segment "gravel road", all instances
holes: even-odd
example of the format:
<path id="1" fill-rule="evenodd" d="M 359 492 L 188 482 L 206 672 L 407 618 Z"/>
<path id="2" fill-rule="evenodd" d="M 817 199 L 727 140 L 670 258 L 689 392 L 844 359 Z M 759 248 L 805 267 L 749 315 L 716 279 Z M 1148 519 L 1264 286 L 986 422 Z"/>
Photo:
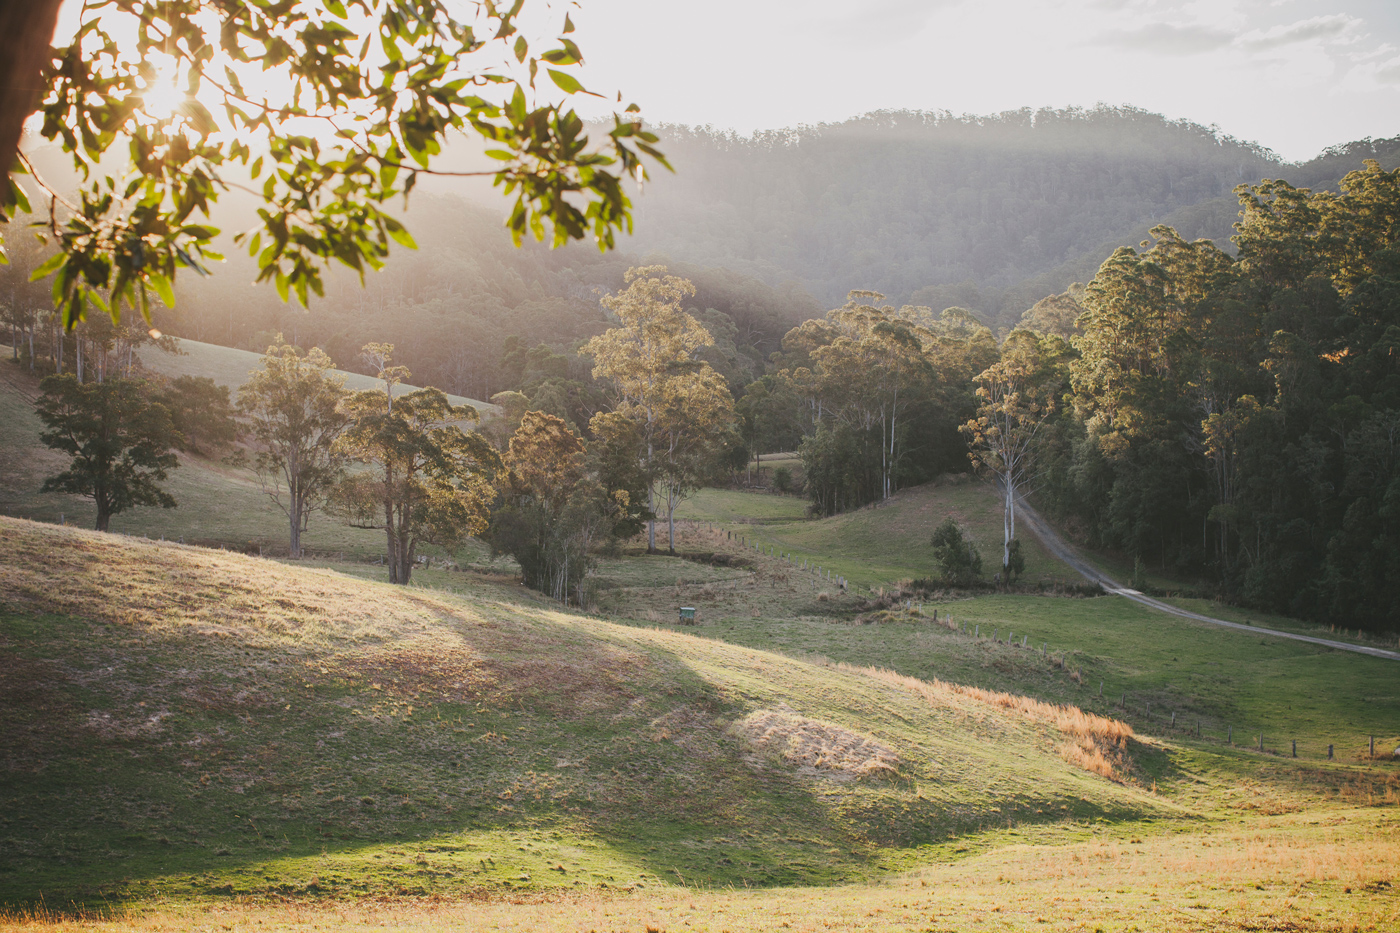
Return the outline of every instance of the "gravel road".
<path id="1" fill-rule="evenodd" d="M 1291 633 L 1209 617 L 1183 609 L 1150 597 L 1116 582 L 1087 562 L 1023 499 L 1017 499 L 1017 519 L 1019 524 L 1030 531 L 1048 551 L 1081 574 L 1092 583 L 1098 583 L 1107 591 L 1165 613 L 1231 629 L 1309 643 L 1340 650 L 1400 661 L 1400 653 L 1377 648 Z"/>

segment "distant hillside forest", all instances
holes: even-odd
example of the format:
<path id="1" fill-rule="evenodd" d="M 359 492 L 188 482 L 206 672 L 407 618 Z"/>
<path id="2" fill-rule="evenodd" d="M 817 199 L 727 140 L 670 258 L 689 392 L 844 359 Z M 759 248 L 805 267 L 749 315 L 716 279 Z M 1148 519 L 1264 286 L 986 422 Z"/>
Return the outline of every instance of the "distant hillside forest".
<path id="1" fill-rule="evenodd" d="M 705 128 L 666 127 L 659 131 L 678 172 L 657 179 L 638 202 L 636 243 L 640 248 L 750 273 L 768 282 L 796 279 L 827 307 L 837 307 L 851 288 L 875 289 L 902 303 L 932 307 L 966 306 L 995 328 L 1009 326 L 1036 300 L 1091 277 L 1104 257 L 1119 245 L 1137 245 L 1158 222 L 1170 225 L 1188 240 L 1208 237 L 1227 250 L 1239 209 L 1232 188 L 1279 177 L 1298 187 L 1330 188 L 1370 157 L 1390 169 L 1400 163 L 1400 138 L 1340 144 L 1305 164 L 1287 164 L 1266 149 L 1223 135 L 1219 130 L 1130 108 L 1101 106 L 1093 109 L 1019 110 L 988 116 L 955 116 L 948 113 L 876 112 L 838 124 L 766 132 L 744 137 Z"/>
<path id="2" fill-rule="evenodd" d="M 889 305 L 877 292 L 853 292 L 845 306 L 789 332 L 765 377 L 747 388 L 738 405 L 753 450 L 799 449 L 813 510 L 828 514 L 886 498 L 892 490 L 974 462 L 1007 487 L 1034 490 L 1041 505 L 1095 546 L 1121 551 L 1144 566 L 1165 569 L 1231 600 L 1346 627 L 1400 630 L 1400 169 L 1385 171 L 1375 162 L 1344 177 L 1340 193 L 1311 192 L 1274 180 L 1240 190 L 1241 215 L 1234 256 L 1207 240 L 1187 241 L 1165 224 L 1151 230 L 1151 246 L 1113 250 L 1088 285 L 1037 303 L 1001 341 L 964 311 Z M 1014 572 L 1009 539 L 1000 564 Z"/>
<path id="3" fill-rule="evenodd" d="M 607 327 L 598 297 L 622 287 L 622 273 L 630 266 L 663 262 L 698 285 L 691 309 L 711 316 L 721 340 L 711 362 L 738 387 L 757 377 L 790 328 L 843 304 L 850 289 L 876 289 L 898 305 L 966 309 L 995 333 L 1008 331 L 1036 302 L 1091 279 L 1102 260 L 1118 246 L 1138 244 L 1157 223 L 1169 224 L 1185 239 L 1207 238 L 1228 252 L 1239 209 L 1234 186 L 1280 176 L 1296 186 L 1335 190 L 1338 180 L 1371 157 L 1388 169 L 1400 163 L 1400 138 L 1337 145 L 1304 165 L 1285 164 L 1269 151 L 1208 128 L 1130 108 L 1024 110 L 983 117 L 903 112 L 874 113 L 839 124 L 738 136 L 702 128 L 661 128 L 676 173 L 661 172 L 635 199 L 636 234 L 604 256 L 589 246 L 514 248 L 503 228 L 499 202 L 420 192 L 405 219 L 421 249 L 395 253 L 384 270 L 367 276 L 365 286 L 344 270 L 331 276 L 327 298 L 314 300 L 309 312 L 280 302 L 271 288 L 253 287 L 253 263 L 230 243 L 228 265 L 211 278 L 181 277 L 176 311 L 158 314 L 161 331 L 260 352 L 281 331 L 292 344 L 323 347 L 339 366 L 354 368 L 359 346 L 370 340 L 396 343 L 398 357 L 426 382 L 456 394 L 481 398 L 520 386 L 522 347 L 565 352 Z M 22 288 L 30 246 L 22 245 L 16 266 L 0 275 L 6 303 L 44 303 L 46 287 Z M 240 228 L 240 206 L 232 199 L 219 218 L 229 230 Z"/>
<path id="4" fill-rule="evenodd" d="M 526 351 L 566 353 L 609 326 L 600 298 L 622 288 L 625 269 L 642 263 L 637 255 L 624 252 L 601 253 L 589 245 L 552 250 L 529 241 L 515 249 L 496 212 L 450 195 L 417 196 L 407 220 L 420 249 L 395 253 L 383 271 L 367 275 L 363 288 L 355 275 L 340 269 L 328 276 L 327 297 L 313 300 L 309 310 L 279 301 L 274 289 L 246 285 L 257 275 L 248 258 L 231 254 L 228 266 L 206 280 L 187 275 L 180 282 L 175 310 L 159 312 L 156 322 L 162 331 L 202 341 L 262 352 L 280 332 L 294 345 L 322 347 L 341 368 L 357 369 L 360 347 L 369 340 L 395 344 L 396 358 L 412 369 L 416 379 L 454 394 L 480 398 L 520 387 L 526 376 Z M 698 288 L 691 304 L 723 338 L 711 361 L 738 388 L 762 373 L 765 357 L 779 348 L 783 334 L 802 321 L 822 314 L 825 309 L 803 289 L 790 282 L 774 287 L 740 272 L 670 260 L 671 271 L 692 280 Z M 554 373 L 579 378 L 585 370 Z"/>

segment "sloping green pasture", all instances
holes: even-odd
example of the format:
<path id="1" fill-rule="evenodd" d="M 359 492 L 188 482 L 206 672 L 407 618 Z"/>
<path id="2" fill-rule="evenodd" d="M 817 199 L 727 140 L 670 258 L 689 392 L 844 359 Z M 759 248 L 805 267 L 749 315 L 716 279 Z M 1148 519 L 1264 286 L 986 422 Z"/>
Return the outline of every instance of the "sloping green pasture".
<path id="1" fill-rule="evenodd" d="M 916 864 L 925 848 L 994 827 L 1182 817 L 1182 809 L 1135 784 L 1118 784 L 1066 762 L 1055 725 L 968 697 L 941 693 L 937 703 L 877 677 L 673 632 L 636 628 L 545 610 L 483 583 L 464 596 L 395 587 L 233 554 L 6 519 L 0 519 L 0 732 L 3 736 L 0 901 L 99 904 L 174 898 L 291 894 L 442 894 L 664 883 L 780 885 L 857 881 Z"/>
<path id="2" fill-rule="evenodd" d="M 990 485 L 968 477 L 950 477 L 941 482 L 905 489 L 881 503 L 821 520 L 809 519 L 803 498 L 729 490 L 701 490 L 678 509 L 678 517 L 717 524 L 743 536 L 749 541 L 823 566 L 857 584 L 866 587 L 938 576 L 930 542 L 934 529 L 949 516 L 956 520 L 982 555 L 984 571 L 988 577 L 1000 567 L 1003 532 L 1000 500 Z M 1022 547 L 1027 561 L 1023 582 L 1035 583 L 1080 582 L 1079 576 L 1045 551 L 1033 537 L 1022 535 Z"/>

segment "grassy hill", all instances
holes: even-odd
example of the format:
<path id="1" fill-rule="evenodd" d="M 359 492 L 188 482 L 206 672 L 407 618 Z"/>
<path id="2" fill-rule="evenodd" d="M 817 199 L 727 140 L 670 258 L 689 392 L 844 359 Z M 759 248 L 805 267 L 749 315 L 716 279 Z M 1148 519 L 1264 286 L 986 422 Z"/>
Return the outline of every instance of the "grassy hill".
<path id="1" fill-rule="evenodd" d="M 849 883 L 914 865 L 927 848 L 1001 827 L 1181 819 L 1184 808 L 1151 793 L 1149 770 L 1161 751 L 1128 739 L 1115 723 L 1063 709 L 831 664 L 813 663 L 676 632 L 629 627 L 549 610 L 512 588 L 478 584 L 466 595 L 394 587 L 250 557 L 0 518 L 0 732 L 3 742 L 0 902 L 89 903 L 244 894 L 439 894 L 673 883 L 707 886 Z"/>
<path id="2" fill-rule="evenodd" d="M 1132 722 L 1140 731 L 1181 735 L 1197 725 L 1208 740 L 1254 743 L 1263 731 L 1266 747 L 1291 753 L 1293 739 L 1306 760 L 1324 756 L 1329 743 L 1348 761 L 1369 747 L 1370 735 L 1390 749 L 1400 742 L 1400 684 L 1389 661 L 1355 657 L 1316 646 L 1252 636 L 1152 612 L 1118 597 L 1061 599 L 1019 594 L 946 597 L 909 616 L 868 612 L 872 590 L 897 594 L 899 581 L 932 575 L 927 537 L 945 515 L 955 515 L 984 553 L 994 561 L 1001 535 L 999 498 L 985 484 L 962 480 L 906 489 L 883 505 L 821 520 L 808 519 L 802 498 L 707 488 L 682 505 L 681 551 L 725 555 L 723 565 L 638 553 L 602 560 L 596 580 L 597 608 L 619 622 L 648 626 L 673 620 L 680 604 L 699 607 L 708 633 L 752 648 L 887 668 L 915 677 L 949 679 L 1081 706 Z M 285 547 L 285 520 L 261 491 L 254 474 L 187 456 L 171 478 L 179 509 L 138 509 L 116 516 L 112 527 L 120 532 L 277 554 Z M 21 384 L 0 381 L 0 426 L 10 443 L 0 444 L 0 512 L 52 523 L 89 524 L 92 506 L 78 497 L 37 494 L 44 475 L 59 468 L 59 456 L 38 444 L 39 424 Z M 322 518 L 312 522 L 306 541 L 321 563 L 367 579 L 382 579 L 382 536 Z M 1353 640 L 1303 623 L 1194 601 L 1190 608 L 1268 627 Z M 1029 580 L 1071 580 L 1074 575 L 1027 537 Z M 475 543 L 456 555 L 460 564 L 510 574 L 510 562 L 490 563 L 484 547 Z M 416 574 L 425 585 L 459 587 L 461 576 L 434 569 Z M 843 595 L 814 569 L 845 575 L 857 585 Z M 934 613 L 954 618 L 958 633 L 930 624 Z M 1010 634 L 1029 648 L 1015 651 L 1003 644 Z"/>
<path id="3" fill-rule="evenodd" d="M 370 929 L 671 930 L 1266 929 L 1390 929 L 1400 918 L 1390 885 L 1400 867 L 1400 776 L 1372 767 L 1294 761 L 1166 738 L 1126 738 L 1122 725 L 1023 698 L 739 646 L 721 621 L 684 633 L 559 612 L 530 592 L 457 573 L 456 592 L 404 588 L 222 552 L 0 518 L 0 905 L 0 929 L 67 930 L 66 904 L 116 912 L 89 929 L 351 930 Z M 828 645 L 898 632 L 892 625 L 828 625 Z M 670 558 L 648 558 L 628 582 L 652 583 Z M 916 655 L 893 640 L 891 653 L 906 664 Z"/>
<path id="4" fill-rule="evenodd" d="M 677 516 L 694 521 L 717 523 L 744 536 L 750 542 L 794 555 L 799 560 L 815 561 L 859 586 L 876 586 L 937 575 L 930 542 L 933 531 L 946 517 L 953 517 L 982 554 L 984 569 L 1000 567 L 1002 536 L 1002 514 L 999 499 L 985 483 L 960 474 L 936 483 L 901 490 L 886 501 L 818 521 L 808 519 L 805 499 L 793 495 L 759 494 L 735 490 L 703 489 L 680 505 Z M 1033 537 L 1023 536 L 1026 569 L 1023 579 L 1029 582 L 1083 582 L 1077 573 L 1050 554 Z"/>
<path id="5" fill-rule="evenodd" d="M 221 462 L 180 454 L 180 467 L 172 471 L 166 488 L 179 504 L 174 510 L 140 506 L 112 517 L 112 531 L 257 551 L 286 551 L 288 533 L 286 518 L 263 491 L 256 474 L 248 469 L 228 466 Z M 41 423 L 34 409 L 38 383 L 16 367 L 0 369 L 0 513 L 46 522 L 92 526 L 96 510 L 89 499 L 73 495 L 39 492 L 45 478 L 62 470 L 67 458 L 40 443 Z M 384 542 L 380 533 L 352 528 L 323 517 L 313 521 L 304 540 L 311 552 L 367 559 L 382 553 Z"/>
<path id="6" fill-rule="evenodd" d="M 964 480 L 904 489 L 886 504 L 820 520 L 806 519 L 800 499 L 769 494 L 705 489 L 684 505 L 694 522 L 683 527 L 680 548 L 693 553 L 729 550 L 744 568 L 668 574 L 657 568 L 655 587 L 604 588 L 601 605 L 613 616 L 646 624 L 661 620 L 657 596 L 695 606 L 727 639 L 750 647 L 888 668 L 919 678 L 938 677 L 1023 693 L 1125 719 L 1141 732 L 1184 737 L 1199 727 L 1203 740 L 1254 746 L 1263 731 L 1266 749 L 1291 755 L 1295 739 L 1302 759 L 1325 758 L 1328 745 L 1348 761 L 1368 752 L 1371 735 L 1387 751 L 1400 744 L 1400 678 L 1395 661 L 1359 656 L 1315 645 L 1230 630 L 1157 612 L 1118 596 L 1068 598 L 1019 593 L 942 593 L 931 599 L 908 592 L 908 580 L 934 575 L 926 536 L 947 515 L 955 516 L 985 556 L 998 554 L 1001 531 L 1000 499 L 988 484 Z M 1375 640 L 1302 622 L 1198 600 L 1174 600 L 1194 611 L 1269 628 L 1337 640 L 1375 644 Z M 1028 536 L 1024 541 L 1030 582 L 1069 581 L 1073 573 Z M 788 554 L 847 576 L 859 585 L 842 595 L 815 573 L 795 568 L 783 557 Z"/>
<path id="7" fill-rule="evenodd" d="M 880 507 L 813 521 L 795 496 L 707 489 L 686 503 L 677 547 L 691 559 L 625 551 L 600 561 L 593 615 L 561 611 L 473 549 L 458 556 L 469 571 L 422 568 L 408 590 L 384 585 L 378 535 L 313 522 L 314 560 L 296 564 L 50 524 L 84 515 L 82 500 L 35 493 L 55 455 L 40 446 L 30 383 L 9 371 L 0 382 L 0 509 L 49 521 L 0 520 L 0 929 L 66 929 L 53 907 L 117 908 L 120 929 L 618 929 L 1102 929 L 1391 929 L 1400 922 L 1391 884 L 1400 866 L 1400 767 L 1365 758 L 1370 735 L 1384 754 L 1400 742 L 1400 690 L 1393 663 L 1164 616 L 1116 597 L 941 594 L 909 607 L 903 581 L 929 575 L 927 534 L 950 513 L 992 557 L 1000 541 L 1000 502 L 986 484 L 952 481 L 906 490 Z M 281 540 L 283 525 L 249 473 L 187 458 L 173 480 L 181 509 L 124 512 L 113 526 L 132 534 L 231 544 Z M 1276 628 L 1315 631 L 1303 623 L 1197 603 L 1192 608 Z M 1031 582 L 1071 576 L 1036 546 L 1029 552 Z M 678 605 L 701 608 L 699 628 L 671 629 Z M 843 594 L 803 561 L 859 582 Z M 1262 729 L 1268 753 L 1250 750 Z"/>
<path id="8" fill-rule="evenodd" d="M 217 384 L 228 386 L 233 394 L 246 382 L 250 371 L 260 368 L 262 356 L 258 353 L 181 338 L 172 338 L 179 353 L 171 353 L 147 347 L 138 351 L 143 367 L 172 379 L 185 375 L 209 377 Z M 333 370 L 345 380 L 346 389 L 356 391 L 382 388 L 382 382 L 374 377 L 342 370 Z M 484 416 L 498 414 L 498 408 L 490 403 L 455 395 L 447 395 L 453 405 L 470 405 Z M 397 391 L 411 391 L 418 387 L 403 383 Z"/>

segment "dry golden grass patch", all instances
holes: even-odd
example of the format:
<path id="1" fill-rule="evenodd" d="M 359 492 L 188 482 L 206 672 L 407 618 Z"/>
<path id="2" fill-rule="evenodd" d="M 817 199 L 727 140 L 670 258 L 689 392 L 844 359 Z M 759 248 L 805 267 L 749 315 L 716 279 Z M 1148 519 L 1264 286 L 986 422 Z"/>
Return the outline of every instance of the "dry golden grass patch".
<path id="1" fill-rule="evenodd" d="M 546 710 L 567 717 L 585 716 L 636 695 L 631 685 L 649 661 L 642 651 L 561 628 L 555 615 L 487 599 L 463 601 L 420 589 L 377 586 L 327 570 L 296 566 L 215 550 L 0 517 L 0 603 L 13 609 L 69 615 L 115 626 L 120 638 L 165 640 L 198 638 L 200 656 L 221 666 L 299 665 L 308 684 L 338 682 L 397 709 L 437 702 L 498 701 L 505 697 L 535 697 Z M 180 686 L 182 698 L 201 709 L 253 709 L 268 705 L 268 696 L 250 684 L 231 685 L 199 676 Z M 154 728 L 151 709 L 132 721 L 94 721 L 90 728 L 99 733 L 122 734 Z M 46 678 L 5 677 L 7 685 Z"/>
<path id="2" fill-rule="evenodd" d="M 197 547 L 150 541 L 6 518 L 0 522 L 0 549 L 6 556 L 0 567 L 0 600 L 17 609 L 64 614 L 130 626 L 152 634 L 197 634 L 233 640 L 254 648 L 381 642 L 390 631 L 398 641 L 439 634 L 442 614 L 461 611 L 418 593 L 405 600 L 402 594 L 368 587 L 330 572 L 295 567 Z"/>
<path id="3" fill-rule="evenodd" d="M 797 772 L 842 781 L 877 776 L 897 776 L 899 757 L 892 748 L 880 741 L 834 724 L 797 715 L 787 708 L 757 710 L 735 723 L 734 728 L 755 749 L 796 766 Z"/>
<path id="4" fill-rule="evenodd" d="M 1087 712 L 1072 706 L 1046 703 L 1029 697 L 939 681 L 926 681 L 882 669 L 853 667 L 842 663 L 837 668 L 858 672 L 917 694 L 936 706 L 946 705 L 951 697 L 962 696 L 1018 713 L 1030 720 L 1055 726 L 1068 739 L 1059 746 L 1060 756 L 1072 764 L 1112 780 L 1124 781 L 1131 765 L 1127 752 L 1127 743 L 1134 733 L 1128 724 Z"/>

